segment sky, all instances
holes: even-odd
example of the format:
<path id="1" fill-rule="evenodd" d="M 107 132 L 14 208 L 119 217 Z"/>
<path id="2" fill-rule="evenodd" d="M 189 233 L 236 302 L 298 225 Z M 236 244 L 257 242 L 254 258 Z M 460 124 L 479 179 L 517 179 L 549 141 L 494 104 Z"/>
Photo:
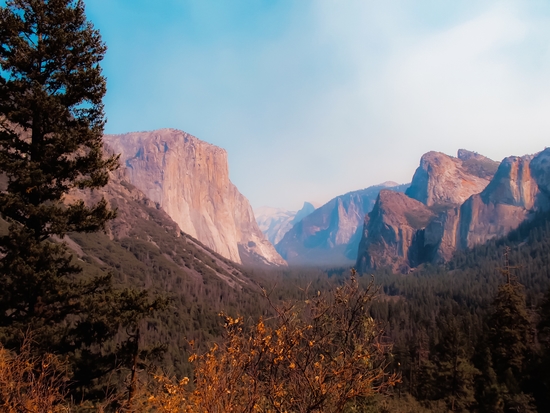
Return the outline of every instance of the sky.
<path id="1" fill-rule="evenodd" d="M 228 151 L 230 179 L 255 207 L 268 206 L 298 210 L 306 200 L 321 205 L 336 196 L 386 181 L 409 183 L 423 153 L 433 150 L 453 155 L 462 147 L 496 159 L 539 152 L 550 144 L 550 1 L 342 0 L 85 0 L 88 18 L 100 32 L 109 49 L 102 65 L 108 84 L 105 106 L 108 120 L 106 134 L 167 128 L 180 129 Z"/>

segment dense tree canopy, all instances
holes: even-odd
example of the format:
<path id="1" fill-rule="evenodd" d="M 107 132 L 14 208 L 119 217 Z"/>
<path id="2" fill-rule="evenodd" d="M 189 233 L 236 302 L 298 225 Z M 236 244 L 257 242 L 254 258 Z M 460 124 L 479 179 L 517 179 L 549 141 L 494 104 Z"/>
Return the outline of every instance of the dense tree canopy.
<path id="1" fill-rule="evenodd" d="M 117 157 L 103 158 L 102 139 L 104 120 L 102 99 L 106 91 L 106 84 L 99 65 L 106 49 L 98 33 L 86 19 L 83 2 L 71 0 L 13 0 L 0 10 L 0 169 L 7 177 L 7 190 L 0 193 L 0 211 L 3 216 L 20 224 L 19 228 L 25 228 L 25 233 L 41 242 L 51 235 L 63 236 L 67 231 L 94 231 L 102 228 L 106 220 L 112 217 L 104 201 L 88 208 L 79 200 L 67 206 L 61 202 L 72 188 L 99 188 L 107 183 L 109 170 L 116 168 Z"/>
<path id="2" fill-rule="evenodd" d="M 9 232 L 0 238 L 0 344 L 12 349 L 20 349 L 22 334 L 31 330 L 37 352 L 49 351 L 70 356 L 73 389 L 82 389 L 118 367 L 125 361 L 132 362 L 137 352 L 134 339 L 131 333 L 126 345 L 111 346 L 111 351 L 99 347 L 120 333 L 120 326 L 127 326 L 126 331 L 139 331 L 136 323 L 149 313 L 163 306 L 163 300 L 148 303 L 147 294 L 130 291 L 114 291 L 110 275 L 84 276 L 61 239 L 69 232 L 92 232 L 104 229 L 106 222 L 116 216 L 104 199 L 88 205 L 74 194 L 75 190 L 92 190 L 106 186 L 111 171 L 119 165 L 117 156 L 104 156 L 102 137 L 105 120 L 102 101 L 106 91 L 106 82 L 100 67 L 106 48 L 98 32 L 86 18 L 83 1 L 78 0 L 9 0 L 0 10 L 0 169 L 3 183 L 0 189 L 0 215 L 9 225 Z"/>

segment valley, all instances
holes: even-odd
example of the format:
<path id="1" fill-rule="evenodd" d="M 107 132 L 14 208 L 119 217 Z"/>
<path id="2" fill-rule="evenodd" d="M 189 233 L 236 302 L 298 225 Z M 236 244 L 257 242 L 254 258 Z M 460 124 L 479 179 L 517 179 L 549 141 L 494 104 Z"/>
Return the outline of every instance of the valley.
<path id="1" fill-rule="evenodd" d="M 495 310 L 494 299 L 506 283 L 503 274 L 508 271 L 524 297 L 532 329 L 544 334 L 536 320 L 549 316 L 540 307 L 550 286 L 550 219 L 546 186 L 550 175 L 547 149 L 533 156 L 506 158 L 500 163 L 461 149 L 457 158 L 434 152 L 424 155 L 410 185 L 388 183 L 343 195 L 316 209 L 308 203 L 300 213 L 265 208 L 258 224 L 266 233 L 263 242 L 269 243 L 268 236 L 280 238 L 275 247 L 289 265 L 275 264 L 264 258 L 236 263 L 207 246 L 208 236 L 201 240 L 186 234 L 158 202 L 151 201 L 134 183 L 145 189 L 148 184 L 130 176 L 130 166 L 117 171 L 104 191 L 111 205 L 120 211 L 105 235 L 68 235 L 80 248 L 74 252 L 86 263 L 87 271 L 112 271 L 119 283 L 143 287 L 172 298 L 172 310 L 150 326 L 143 340 L 169 344 L 164 365 L 178 375 L 191 375 L 191 365 L 180 356 L 191 351 L 187 343 L 190 338 L 204 350 L 223 333 L 217 313 L 244 315 L 253 319 L 272 313 L 274 305 L 307 298 L 312 291 L 330 291 L 345 281 L 354 262 L 362 274 L 358 282 L 366 288 L 372 276 L 379 289 L 379 299 L 371 304 L 369 313 L 378 321 L 393 344 L 393 354 L 390 369 L 400 374 L 402 382 L 391 393 L 390 404 L 402 393 L 408 394 L 407 411 L 443 411 L 447 403 L 462 403 L 466 406 L 481 406 L 488 402 L 477 388 L 488 376 L 479 360 L 491 335 L 486 324 Z M 455 340 L 458 352 L 460 371 L 464 396 L 453 396 L 455 387 L 435 389 L 435 382 L 446 382 L 448 374 L 455 374 L 444 363 L 452 355 L 442 348 L 448 340 Z M 531 380 L 539 380 L 524 403 L 544 409 L 549 401 L 545 395 L 545 377 L 535 357 L 529 378 L 521 376 L 522 386 L 531 386 Z M 531 358 L 545 348 L 528 338 Z M 138 149 L 142 170 L 147 170 L 148 151 Z M 262 291 L 268 291 L 270 299 L 262 298 Z"/>
<path id="2" fill-rule="evenodd" d="M 546 146 L 548 123 L 548 7 L 524 2 L 472 5 L 460 2 L 438 4 L 351 2 L 150 2 L 75 0 L 10 0 L 0 2 L 0 412 L 15 413 L 497 413 L 550 411 L 550 148 Z"/>

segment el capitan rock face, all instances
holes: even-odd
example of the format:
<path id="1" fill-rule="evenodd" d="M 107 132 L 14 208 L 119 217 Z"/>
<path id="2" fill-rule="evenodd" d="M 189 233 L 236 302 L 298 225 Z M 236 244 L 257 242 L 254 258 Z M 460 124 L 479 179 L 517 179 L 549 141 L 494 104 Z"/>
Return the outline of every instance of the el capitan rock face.
<path id="1" fill-rule="evenodd" d="M 317 209 L 293 226 L 276 246 L 277 250 L 290 264 L 299 265 L 347 265 L 352 263 L 356 260 L 358 247 L 361 237 L 364 217 L 372 208 L 381 189 L 392 187 L 396 191 L 404 191 L 408 185 L 398 185 L 392 182 L 387 183 L 348 193 L 337 197 Z"/>
<path id="2" fill-rule="evenodd" d="M 150 132 L 138 132 L 119 135 L 106 135 L 104 139 L 107 145 L 121 155 L 121 165 L 127 168 L 129 180 L 149 198 L 160 205 L 184 232 L 197 239 L 223 256 L 235 262 L 247 264 L 266 263 L 278 265 L 287 265 L 274 248 L 265 238 L 257 226 L 251 206 L 247 200 L 229 180 L 227 154 L 225 150 L 202 141 L 184 132 L 172 129 L 163 129 Z"/>
<path id="3" fill-rule="evenodd" d="M 192 280 L 202 285 L 205 279 L 213 275 L 237 290 L 241 290 L 245 287 L 254 287 L 255 283 L 249 278 L 240 266 L 221 256 L 187 234 L 183 233 L 177 224 L 155 203 L 148 198 L 137 188 L 128 182 L 128 172 L 124 167 L 111 173 L 108 184 L 97 190 L 73 190 L 65 197 L 68 203 L 80 198 L 88 205 L 95 204 L 103 197 L 111 208 L 117 208 L 117 217 L 107 223 L 106 234 L 95 234 L 90 238 L 88 234 L 70 233 L 63 239 L 77 256 L 106 271 L 114 272 L 117 278 L 134 282 L 144 282 L 144 287 L 149 288 L 150 279 L 139 279 L 136 275 L 150 272 L 146 269 L 153 267 L 166 275 L 161 281 L 165 291 L 177 294 L 182 286 L 182 279 Z"/>
<path id="4" fill-rule="evenodd" d="M 550 149 L 546 149 L 535 156 L 511 157 L 504 159 L 492 177 L 494 162 L 475 153 L 459 150 L 459 159 L 432 152 L 424 155 L 413 180 L 414 188 L 406 194 L 424 202 L 434 215 L 417 228 L 413 236 L 409 236 L 410 228 L 402 219 L 403 213 L 399 206 L 386 202 L 383 219 L 375 213 L 379 201 L 366 221 L 363 238 L 359 250 L 357 265 L 362 272 L 381 265 L 371 259 L 367 247 L 371 245 L 378 245 L 377 251 L 380 256 L 392 257 L 393 261 L 386 259 L 385 264 L 403 272 L 423 262 L 441 263 L 447 261 L 457 249 L 471 248 L 492 238 L 505 235 L 531 216 L 535 210 L 550 210 Z M 397 242 L 392 238 L 386 239 L 371 229 L 388 221 L 398 222 L 399 229 L 393 232 L 400 234 L 397 243 L 404 244 L 400 251 L 409 250 L 407 258 L 390 246 Z M 468 192 L 481 187 L 484 180 L 488 183 L 477 193 L 472 193 L 465 199 Z M 408 212 L 420 218 L 425 217 L 425 212 Z"/>

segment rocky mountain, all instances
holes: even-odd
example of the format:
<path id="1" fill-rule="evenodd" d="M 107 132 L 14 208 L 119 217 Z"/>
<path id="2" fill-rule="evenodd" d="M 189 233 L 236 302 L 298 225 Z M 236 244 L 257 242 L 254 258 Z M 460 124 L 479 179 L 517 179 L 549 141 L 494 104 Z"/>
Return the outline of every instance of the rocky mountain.
<path id="1" fill-rule="evenodd" d="M 404 191 L 408 185 L 401 185 L 391 182 L 387 182 L 383 184 L 352 192 L 336 197 L 304 218 L 285 234 L 283 238 L 276 246 L 277 250 L 289 264 L 298 265 L 344 265 L 351 264 L 356 260 L 359 243 L 361 238 L 363 221 L 365 216 L 372 208 L 381 189 L 390 188 L 394 191 Z"/>
<path id="2" fill-rule="evenodd" d="M 545 187 L 543 183 L 550 175 L 550 165 L 544 166 L 544 161 L 550 154 L 549 149 L 536 156 L 510 157 L 504 159 L 490 184 L 480 193 L 469 198 L 460 208 L 460 224 L 457 236 L 459 248 L 470 248 L 518 227 L 534 211 L 548 209 L 548 194 L 540 190 Z M 534 165 L 540 165 L 532 170 L 530 166 L 536 158 Z M 542 185 L 538 185 L 540 180 Z"/>
<path id="3" fill-rule="evenodd" d="M 367 268 L 377 268 L 389 266 L 401 270 L 406 269 L 415 252 L 411 250 L 418 230 L 425 227 L 436 215 L 424 204 L 402 193 L 381 189 L 373 209 L 365 218 L 361 240 L 358 249 L 361 253 L 357 266 L 362 269 Z"/>
<path id="4" fill-rule="evenodd" d="M 506 158 L 499 164 L 477 154 L 461 150 L 457 159 L 443 154 L 431 152 L 423 156 L 406 195 L 420 202 L 425 208 L 408 206 L 406 214 L 403 209 L 404 200 L 380 196 L 373 211 L 366 219 L 356 265 L 362 271 L 388 265 L 397 271 L 407 272 L 411 268 L 425 262 L 439 263 L 448 261 L 456 250 L 470 248 L 496 237 L 504 236 L 538 211 L 550 210 L 550 193 L 548 186 L 550 179 L 550 149 L 546 149 L 535 156 L 513 157 Z M 396 251 L 395 244 L 402 246 Z M 417 223 L 411 226 L 411 219 Z"/>
<path id="5" fill-rule="evenodd" d="M 410 186 L 406 192 L 408 196 L 421 202 L 427 206 L 451 206 L 461 204 L 472 195 L 479 193 L 488 185 L 490 179 L 496 171 L 498 163 L 480 155 L 464 150 L 459 150 L 458 159 L 439 152 L 429 152 L 422 156 L 420 164 L 414 175 Z"/>
<path id="6" fill-rule="evenodd" d="M 305 217 L 315 210 L 315 206 L 309 202 L 305 202 L 302 208 L 298 211 L 290 211 L 283 209 L 264 206 L 256 209 L 254 212 L 259 228 L 273 245 L 276 245 L 291 228 Z"/>
<path id="7" fill-rule="evenodd" d="M 169 308 L 156 319 L 148 319 L 140 340 L 144 347 L 154 343 L 163 343 L 168 349 L 162 366 L 172 373 L 182 376 L 192 374 L 187 352 L 189 340 L 195 340 L 200 351 L 204 351 L 223 330 L 223 322 L 219 315 L 221 311 L 233 315 L 246 314 L 256 318 L 269 313 L 269 304 L 262 298 L 259 285 L 266 285 L 267 281 L 262 276 L 264 269 L 247 269 L 222 256 L 198 240 L 183 232 L 179 227 L 158 204 L 152 201 L 141 191 L 129 182 L 128 170 L 121 168 L 113 174 L 107 186 L 99 190 L 72 192 L 67 198 L 68 203 L 76 198 L 95 203 L 103 195 L 111 207 L 117 208 L 117 217 L 109 222 L 106 233 L 71 233 L 63 239 L 73 251 L 79 265 L 83 267 L 84 275 L 101 275 L 112 274 L 113 281 L 118 288 L 148 289 L 151 295 L 160 295 L 170 299 Z M 7 223 L 0 218 L 0 235 L 7 231 Z"/>
<path id="8" fill-rule="evenodd" d="M 225 150 L 202 141 L 182 131 L 171 129 L 162 129 L 157 131 L 128 133 L 121 135 L 105 135 L 104 140 L 108 146 L 121 155 L 121 164 L 128 170 L 128 180 L 161 208 L 178 224 L 182 231 L 198 240 L 221 255 L 235 262 L 250 265 L 254 264 L 287 265 L 266 239 L 256 223 L 252 209 L 248 201 L 229 180 L 227 154 Z"/>

